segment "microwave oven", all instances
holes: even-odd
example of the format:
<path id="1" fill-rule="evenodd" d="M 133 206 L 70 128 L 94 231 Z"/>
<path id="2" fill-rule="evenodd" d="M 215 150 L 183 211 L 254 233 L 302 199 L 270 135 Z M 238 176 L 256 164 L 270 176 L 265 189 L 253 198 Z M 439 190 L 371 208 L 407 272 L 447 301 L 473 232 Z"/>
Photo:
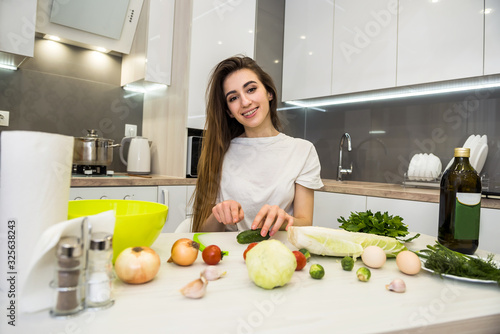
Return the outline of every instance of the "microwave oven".
<path id="1" fill-rule="evenodd" d="M 187 168 L 186 177 L 197 177 L 197 168 L 199 159 L 201 152 L 203 136 L 190 136 L 188 137 L 187 154 Z"/>

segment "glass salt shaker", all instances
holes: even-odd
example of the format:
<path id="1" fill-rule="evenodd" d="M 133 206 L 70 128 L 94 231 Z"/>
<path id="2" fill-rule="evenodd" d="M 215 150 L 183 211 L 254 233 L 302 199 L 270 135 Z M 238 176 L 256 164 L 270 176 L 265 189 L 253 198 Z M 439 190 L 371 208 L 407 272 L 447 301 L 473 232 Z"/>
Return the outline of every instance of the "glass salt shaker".
<path id="1" fill-rule="evenodd" d="M 56 317 L 65 317 L 74 315 L 80 312 L 84 309 L 84 290 L 82 264 L 82 244 L 79 238 L 72 236 L 67 237 L 62 237 L 58 243 L 56 251 L 57 262 L 57 266 L 55 278 L 52 283 L 55 290 L 55 300 L 52 308 L 50 312 L 51 316 Z"/>
<path id="2" fill-rule="evenodd" d="M 91 236 L 88 258 L 88 271 L 86 295 L 86 306 L 89 308 L 106 308 L 111 306 L 115 302 L 112 298 L 112 281 L 113 277 L 112 258 L 113 254 L 112 245 L 112 235 L 102 232 L 94 232 Z"/>

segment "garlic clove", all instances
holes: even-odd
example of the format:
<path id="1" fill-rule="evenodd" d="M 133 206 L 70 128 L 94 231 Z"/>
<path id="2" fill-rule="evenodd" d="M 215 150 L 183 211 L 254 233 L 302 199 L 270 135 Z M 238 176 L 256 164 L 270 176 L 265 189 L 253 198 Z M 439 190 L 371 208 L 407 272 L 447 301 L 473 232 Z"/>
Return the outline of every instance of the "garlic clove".
<path id="1" fill-rule="evenodd" d="M 399 293 L 403 293 L 406 291 L 406 287 L 405 282 L 401 279 L 394 279 L 390 284 L 386 285 L 386 288 L 387 290 Z"/>
<path id="2" fill-rule="evenodd" d="M 202 277 L 206 278 L 207 281 L 213 281 L 218 279 L 222 277 L 226 274 L 226 271 L 218 270 L 220 269 L 213 265 L 211 265 L 207 267 L 200 273 L 200 277 Z"/>
<path id="3" fill-rule="evenodd" d="M 206 291 L 206 287 L 208 283 L 207 279 L 204 277 L 200 277 L 200 278 L 193 281 L 189 283 L 181 289 L 180 290 L 181 293 L 186 297 L 195 299 L 202 298 L 204 295 Z"/>

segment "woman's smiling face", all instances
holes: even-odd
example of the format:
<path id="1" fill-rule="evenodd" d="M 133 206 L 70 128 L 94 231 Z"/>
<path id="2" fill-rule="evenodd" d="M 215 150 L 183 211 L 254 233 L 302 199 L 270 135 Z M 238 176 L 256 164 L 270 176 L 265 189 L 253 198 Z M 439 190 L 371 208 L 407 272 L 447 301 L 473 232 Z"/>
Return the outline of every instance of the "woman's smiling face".
<path id="1" fill-rule="evenodd" d="M 261 130 L 273 128 L 269 112 L 269 103 L 273 98 L 272 94 L 268 93 L 265 87 L 254 72 L 248 69 L 241 69 L 228 75 L 223 84 L 223 89 L 230 116 L 234 118 L 243 125 L 248 135 L 248 130 Z"/>

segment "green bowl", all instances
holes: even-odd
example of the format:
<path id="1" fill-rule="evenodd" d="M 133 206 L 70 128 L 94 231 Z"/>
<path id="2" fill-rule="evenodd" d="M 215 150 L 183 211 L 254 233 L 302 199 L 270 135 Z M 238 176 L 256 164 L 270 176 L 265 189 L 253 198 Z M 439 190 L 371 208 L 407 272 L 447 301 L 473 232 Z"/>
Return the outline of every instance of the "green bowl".
<path id="1" fill-rule="evenodd" d="M 68 212 L 68 219 L 93 215 L 114 209 L 116 218 L 113 237 L 113 263 L 121 252 L 128 247 L 151 246 L 159 235 L 166 221 L 168 210 L 167 206 L 159 203 L 133 200 L 79 200 L 69 201 Z"/>

